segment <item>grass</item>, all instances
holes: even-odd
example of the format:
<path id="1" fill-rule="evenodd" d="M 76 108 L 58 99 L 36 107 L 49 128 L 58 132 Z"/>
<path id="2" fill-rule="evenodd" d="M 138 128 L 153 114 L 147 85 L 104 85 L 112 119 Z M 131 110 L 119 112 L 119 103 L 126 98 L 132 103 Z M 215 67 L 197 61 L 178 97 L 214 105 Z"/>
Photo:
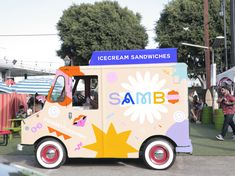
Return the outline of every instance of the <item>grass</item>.
<path id="1" fill-rule="evenodd" d="M 198 124 L 190 123 L 190 137 L 192 141 L 193 147 L 193 155 L 198 156 L 235 156 L 235 141 L 231 141 L 232 133 L 227 133 L 226 138 L 225 136 L 225 141 L 217 141 L 215 137 L 220 131 L 215 130 L 214 125 L 210 125 Z M 34 150 L 32 146 L 25 146 L 22 151 L 17 151 L 17 146 L 20 142 L 20 137 L 15 136 L 12 141 L 10 140 L 7 146 L 0 146 L 0 155 L 33 155 L 33 150 Z"/>
<path id="2" fill-rule="evenodd" d="M 226 136 L 224 141 L 218 141 L 215 137 L 216 135 L 220 133 L 220 131 L 216 130 L 213 124 L 209 125 L 199 124 L 201 125 L 190 123 L 190 136 L 192 141 L 193 147 L 193 155 L 198 155 L 203 156 L 201 155 L 208 156 L 235 156 L 235 141 L 231 140 L 233 134 L 229 131 Z"/>
<path id="3" fill-rule="evenodd" d="M 34 150 L 33 146 L 25 146 L 23 149 L 23 151 L 18 151 L 17 148 L 17 144 L 20 144 L 20 137 L 14 137 L 13 139 L 8 141 L 8 145 L 6 146 L 0 146 L 0 155 L 32 155 L 34 154 Z"/>

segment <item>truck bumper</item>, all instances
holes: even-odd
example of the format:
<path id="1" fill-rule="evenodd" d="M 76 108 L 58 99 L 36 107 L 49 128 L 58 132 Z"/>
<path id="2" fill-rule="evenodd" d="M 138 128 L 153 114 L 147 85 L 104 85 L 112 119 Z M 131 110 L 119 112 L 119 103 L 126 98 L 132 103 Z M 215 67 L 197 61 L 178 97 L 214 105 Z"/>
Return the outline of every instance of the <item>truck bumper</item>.
<path id="1" fill-rule="evenodd" d="M 188 153 L 192 154 L 193 150 L 192 146 L 185 146 L 181 147 L 176 147 L 176 152 L 179 153 Z"/>

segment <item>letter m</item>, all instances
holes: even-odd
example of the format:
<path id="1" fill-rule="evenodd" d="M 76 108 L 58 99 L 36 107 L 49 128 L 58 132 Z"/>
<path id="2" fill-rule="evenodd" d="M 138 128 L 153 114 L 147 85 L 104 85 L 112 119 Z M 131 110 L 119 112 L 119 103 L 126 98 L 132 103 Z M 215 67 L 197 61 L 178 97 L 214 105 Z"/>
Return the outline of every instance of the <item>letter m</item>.
<path id="1" fill-rule="evenodd" d="M 144 104 L 148 104 L 146 103 L 151 104 L 151 93 L 149 92 L 144 93 L 144 94 L 140 92 L 137 92 L 136 96 L 137 94 L 137 99 L 136 97 L 137 101 L 137 104 L 141 104 L 139 103 Z"/>

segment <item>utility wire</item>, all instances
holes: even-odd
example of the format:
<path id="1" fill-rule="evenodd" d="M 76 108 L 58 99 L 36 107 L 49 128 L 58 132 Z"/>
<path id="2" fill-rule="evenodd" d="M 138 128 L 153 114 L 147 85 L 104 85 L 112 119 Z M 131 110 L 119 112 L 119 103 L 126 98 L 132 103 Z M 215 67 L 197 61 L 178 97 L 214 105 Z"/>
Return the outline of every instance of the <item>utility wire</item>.
<path id="1" fill-rule="evenodd" d="M 29 37 L 40 36 L 38 37 L 43 36 L 55 36 L 59 34 L 0 34 L 0 37 Z"/>
<path id="2" fill-rule="evenodd" d="M 58 36 L 58 34 L 53 33 L 51 34 L 0 34 L 0 37 L 34 37 L 49 36 Z M 154 29 L 146 29 L 146 31 L 154 31 Z"/>

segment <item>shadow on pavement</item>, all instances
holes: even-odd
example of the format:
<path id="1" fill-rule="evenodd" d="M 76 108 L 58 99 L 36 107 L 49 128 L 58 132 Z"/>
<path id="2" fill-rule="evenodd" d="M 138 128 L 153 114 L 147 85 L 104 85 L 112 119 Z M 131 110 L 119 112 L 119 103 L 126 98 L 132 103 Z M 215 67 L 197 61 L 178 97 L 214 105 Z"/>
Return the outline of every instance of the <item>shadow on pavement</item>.
<path id="1" fill-rule="evenodd" d="M 66 165 L 78 167 L 81 166 L 90 166 L 94 167 L 105 166 L 122 166 L 127 165 L 140 168 L 146 168 L 142 160 L 140 159 L 106 159 L 88 158 L 70 159 L 72 158 L 68 159 L 67 160 L 65 164 Z"/>

